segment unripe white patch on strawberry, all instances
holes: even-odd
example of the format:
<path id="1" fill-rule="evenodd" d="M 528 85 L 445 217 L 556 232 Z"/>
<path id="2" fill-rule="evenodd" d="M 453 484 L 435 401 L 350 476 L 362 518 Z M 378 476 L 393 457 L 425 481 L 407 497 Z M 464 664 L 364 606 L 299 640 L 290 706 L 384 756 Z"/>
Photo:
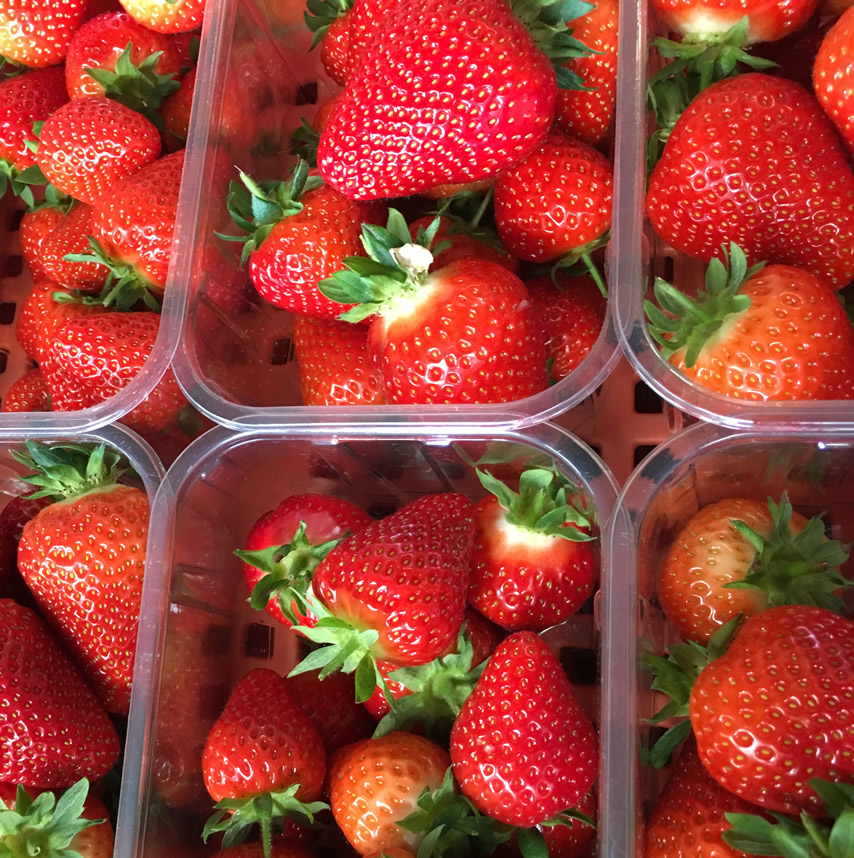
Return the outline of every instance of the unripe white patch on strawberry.
<path id="1" fill-rule="evenodd" d="M 442 280 L 435 276 L 427 276 L 423 283 L 414 288 L 407 288 L 397 295 L 384 307 L 380 319 L 386 330 L 396 323 L 409 319 L 417 322 L 421 314 L 422 309 L 443 299 L 444 288 Z"/>
<path id="2" fill-rule="evenodd" d="M 509 522 L 504 514 L 496 515 L 496 529 L 503 537 L 507 546 L 537 550 L 541 550 L 551 547 L 557 542 L 562 543 L 566 542 L 561 537 L 529 529 Z"/>

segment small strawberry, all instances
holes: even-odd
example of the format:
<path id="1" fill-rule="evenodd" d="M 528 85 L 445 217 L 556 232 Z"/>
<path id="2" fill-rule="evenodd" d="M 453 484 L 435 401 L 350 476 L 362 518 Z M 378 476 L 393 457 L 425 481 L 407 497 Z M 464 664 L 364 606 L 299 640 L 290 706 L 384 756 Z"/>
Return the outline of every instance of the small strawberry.
<path id="1" fill-rule="evenodd" d="M 3 413 L 20 412 L 45 412 L 51 410 L 49 393 L 43 374 L 39 368 L 30 370 L 20 377 L 11 385 L 3 398 L 0 409 Z"/>
<path id="2" fill-rule="evenodd" d="M 188 136 L 192 108 L 195 91 L 196 69 L 192 68 L 180 81 L 178 88 L 165 100 L 160 111 L 163 120 L 166 144 L 171 151 L 184 147 Z"/>
<path id="3" fill-rule="evenodd" d="M 22 255 L 33 282 L 37 283 L 42 280 L 49 279 L 42 263 L 42 248 L 45 241 L 52 231 L 58 226 L 64 215 L 63 209 L 53 206 L 48 205 L 23 213 L 19 227 L 19 238 Z"/>
<path id="4" fill-rule="evenodd" d="M 88 0 L 53 0 L 49 4 L 38 0 L 6 0 L 0 7 L 0 56 L 13 63 L 34 68 L 52 66 L 62 62 L 65 56 L 73 34 L 84 19 Z"/>
<path id="5" fill-rule="evenodd" d="M 53 230 L 42 239 L 39 252 L 42 267 L 47 276 L 62 288 L 90 292 L 96 292 L 102 289 L 107 281 L 110 272 L 108 267 L 100 263 L 94 258 L 87 261 L 66 258 L 86 253 L 91 249 L 90 238 L 93 227 L 93 208 L 85 203 L 77 203 L 61 216 Z"/>
<path id="6" fill-rule="evenodd" d="M 590 824 L 591 821 L 595 823 L 597 818 L 597 802 L 595 794 L 592 790 L 580 800 L 574 810 L 576 814 L 583 815 L 586 819 L 572 814 L 563 819 L 563 824 L 539 827 L 548 851 L 548 858 L 587 858 L 590 854 L 595 842 L 597 831 L 595 824 Z"/>
<path id="7" fill-rule="evenodd" d="M 9 598 L 26 607 L 36 608 L 35 600 L 20 574 L 17 561 L 18 544 L 25 524 L 43 508 L 53 502 L 47 498 L 32 499 L 27 497 L 16 496 L 11 498 L 0 512 L 0 598 Z"/>
<path id="8" fill-rule="evenodd" d="M 464 795 L 482 812 L 505 824 L 530 828 L 574 807 L 590 790 L 598 770 L 598 745 L 595 731 L 577 701 L 558 659 L 539 636 L 531 632 L 517 632 L 503 641 L 494 652 L 474 690 L 456 720 L 451 733 L 451 757 L 456 778 Z"/>
<path id="9" fill-rule="evenodd" d="M 42 126 L 35 160 L 49 181 L 61 191 L 83 202 L 91 204 L 118 181 L 157 159 L 161 149 L 160 137 L 154 125 L 140 114 L 111 99 L 99 96 L 71 100 L 54 112 Z"/>
<path id="10" fill-rule="evenodd" d="M 196 30 L 202 25 L 206 0 L 120 0 L 122 6 L 135 20 L 149 29 L 162 33 L 174 34 Z"/>
<path id="11" fill-rule="evenodd" d="M 120 747 L 116 731 L 103 708 L 81 675 L 53 639 L 44 623 L 32 611 L 6 599 L 0 599 L 0 714 L 0 781 L 50 789 L 70 787 L 82 777 L 95 781 L 104 776 L 118 760 Z"/>
<path id="12" fill-rule="evenodd" d="M 201 29 L 169 34 L 169 41 L 178 60 L 180 75 L 186 75 L 197 65 L 201 39 Z"/>
<path id="13" fill-rule="evenodd" d="M 386 404 L 380 379 L 370 359 L 368 348 L 368 332 L 366 327 L 332 319 L 320 319 L 307 316 L 296 316 L 293 322 L 293 342 L 298 367 L 300 395 L 303 405 L 322 406 L 347 405 L 369 405 Z"/>
<path id="14" fill-rule="evenodd" d="M 854 63 L 850 56 L 850 47 L 854 38 L 854 7 L 847 9 L 825 36 L 818 50 L 813 66 L 812 78 L 814 90 L 819 102 L 836 125 L 849 150 L 854 151 Z"/>

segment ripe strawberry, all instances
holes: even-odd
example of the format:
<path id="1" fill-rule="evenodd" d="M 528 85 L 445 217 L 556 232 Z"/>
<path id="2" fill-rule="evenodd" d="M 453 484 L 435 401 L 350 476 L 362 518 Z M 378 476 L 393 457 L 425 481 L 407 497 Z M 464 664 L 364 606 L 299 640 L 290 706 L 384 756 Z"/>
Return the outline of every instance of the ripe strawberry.
<path id="1" fill-rule="evenodd" d="M 422 192 L 421 196 L 430 199 L 439 199 L 443 200 L 457 195 L 464 192 L 481 193 L 486 192 L 494 187 L 495 179 L 490 178 L 473 182 L 461 183 L 440 184 Z"/>
<path id="2" fill-rule="evenodd" d="M 781 606 L 768 609 L 746 620 L 725 653 L 704 668 L 693 685 L 688 706 L 701 762 L 719 784 L 749 802 L 780 813 L 821 812 L 821 800 L 807 782 L 811 778 L 851 782 L 854 777 L 854 733 L 851 728 L 854 712 L 851 690 L 854 680 L 854 629 L 850 620 L 820 608 L 809 606 Z"/>
<path id="3" fill-rule="evenodd" d="M 67 322 L 55 336 L 50 349 L 51 370 L 46 376 L 54 410 L 64 411 L 90 407 L 106 400 L 130 384 L 143 368 L 155 345 L 160 323 L 160 315 L 148 312 L 98 313 L 88 318 L 77 318 Z M 172 368 L 168 369 L 143 401 L 122 418 L 123 423 L 136 431 L 150 433 L 167 429 L 178 417 L 187 401 L 176 380 Z"/>
<path id="4" fill-rule="evenodd" d="M 815 93 L 820 103 L 835 124 L 849 149 L 854 151 L 854 66 L 850 56 L 850 46 L 854 37 L 854 7 L 851 7 L 839 18 L 824 38 L 817 53 L 813 67 L 812 79 Z"/>
<path id="5" fill-rule="evenodd" d="M 192 68 L 180 81 L 178 87 L 164 102 L 160 112 L 163 120 L 166 144 L 170 150 L 181 149 L 186 143 L 190 123 L 193 100 L 195 92 L 196 69 Z"/>
<path id="6" fill-rule="evenodd" d="M 540 830 L 548 850 L 548 858 L 588 858 L 596 838 L 597 828 L 586 821 L 571 817 L 566 817 L 565 824 L 550 826 L 542 826 Z M 597 818 L 597 802 L 593 790 L 580 799 L 574 811 L 584 815 L 595 823 Z"/>
<path id="7" fill-rule="evenodd" d="M 720 81 L 702 92 L 679 118 L 650 177 L 645 211 L 659 236 L 676 249 L 708 262 L 735 241 L 744 251 L 749 263 L 764 261 L 795 266 L 826 280 L 833 288 L 841 288 L 854 277 L 854 177 L 832 125 L 813 96 L 793 82 L 774 76 L 750 73 Z"/>
<path id="8" fill-rule="evenodd" d="M 367 347 L 368 335 L 366 327 L 332 319 L 321 319 L 298 315 L 293 322 L 293 343 L 296 355 L 301 399 L 304 405 L 332 406 L 337 405 L 366 405 L 385 404 L 380 378 L 371 362 Z"/>
<path id="9" fill-rule="evenodd" d="M 563 89 L 558 92 L 555 114 L 555 125 L 563 132 L 589 145 L 595 145 L 603 139 L 609 128 L 615 110 L 618 33 L 618 0 L 595 0 L 593 9 L 567 25 L 571 28 L 573 37 L 591 49 L 591 54 L 570 60 L 567 65 L 584 83 L 587 89 Z"/>
<path id="10" fill-rule="evenodd" d="M 20 412 L 45 412 L 51 410 L 49 393 L 41 370 L 35 368 L 20 376 L 9 388 L 2 402 L 0 409 L 3 413 Z"/>
<path id="11" fill-rule="evenodd" d="M 332 763 L 329 779 L 330 804 L 335 821 L 351 845 L 363 856 L 400 846 L 416 850 L 424 837 L 396 825 L 419 808 L 417 802 L 424 789 L 433 790 L 440 788 L 451 762 L 448 754 L 442 747 L 419 735 L 397 732 L 377 739 L 368 739 L 341 750 Z"/>
<path id="12" fill-rule="evenodd" d="M 26 607 L 36 608 L 35 600 L 20 574 L 17 562 L 18 544 L 25 524 L 52 501 L 46 498 L 33 499 L 17 496 L 10 499 L 0 512 L 0 598 L 8 598 Z"/>
<path id="13" fill-rule="evenodd" d="M 550 377 L 557 382 L 575 369 L 587 356 L 600 335 L 607 312 L 607 302 L 593 279 L 590 275 L 572 276 L 560 268 L 553 276 L 544 275 L 525 282 L 545 344 L 547 359 L 550 364 Z"/>
<path id="14" fill-rule="evenodd" d="M 182 75 L 186 75 L 197 65 L 201 39 L 201 29 L 191 30 L 169 35 L 169 41 L 179 62 L 179 70 Z"/>
<path id="15" fill-rule="evenodd" d="M 529 157 L 499 175 L 495 189 L 495 219 L 501 242 L 513 253 L 521 258 L 537 262 L 547 262 L 570 256 L 576 259 L 602 243 L 610 227 L 613 190 L 613 168 L 605 157 L 585 144 L 562 135 L 552 133 Z"/>
<path id="16" fill-rule="evenodd" d="M 36 162 L 50 182 L 61 191 L 83 202 L 91 204 L 115 183 L 157 159 L 161 149 L 160 137 L 154 125 L 140 114 L 109 98 L 94 96 L 70 101 L 52 114 L 42 128 L 36 153 Z"/>
<path id="17" fill-rule="evenodd" d="M 14 63 L 34 68 L 40 68 L 60 63 L 65 57 L 72 35 L 84 19 L 88 0 L 53 0 L 49 4 L 38 0 L 6 0 L 0 7 L 0 55 Z"/>
<path id="18" fill-rule="evenodd" d="M 462 219 L 445 215 L 439 218 L 439 226 L 428 249 L 432 251 L 442 243 L 449 245 L 435 253 L 430 270 L 435 271 L 461 259 L 484 259 L 500 265 L 513 273 L 519 273 L 519 260 L 513 256 L 505 249 L 494 231 L 478 225 L 472 226 Z M 409 228 L 413 241 L 417 241 L 420 231 L 427 231 L 434 219 L 431 215 L 410 222 Z"/>
<path id="19" fill-rule="evenodd" d="M 197 30 L 202 24 L 205 8 L 205 0 L 155 0 L 120 0 L 122 7 L 139 23 L 156 32 L 173 34 Z"/>
<path id="20" fill-rule="evenodd" d="M 40 250 L 41 265 L 47 276 L 65 289 L 92 292 L 99 291 L 105 284 L 110 273 L 108 268 L 94 260 L 90 262 L 70 260 L 65 257 L 74 254 L 87 254 L 91 249 L 90 238 L 93 228 L 93 208 L 85 203 L 76 203 L 66 214 L 61 217 L 53 231 L 42 239 Z"/>
<path id="21" fill-rule="evenodd" d="M 661 279 L 656 280 L 655 296 L 663 312 L 651 302 L 645 302 L 652 337 L 662 346 L 661 353 L 688 378 L 713 391 L 736 398 L 756 401 L 850 398 L 854 376 L 854 334 L 841 304 L 825 282 L 802 269 L 781 265 L 756 266 L 748 269 L 742 249 L 733 243 L 725 264 L 713 258 L 706 273 L 706 288 L 694 302 Z"/>
<path id="22" fill-rule="evenodd" d="M 33 282 L 37 283 L 48 278 L 42 263 L 43 244 L 52 231 L 58 226 L 64 215 L 63 210 L 57 207 L 47 205 L 27 212 L 22 216 L 19 228 L 19 239 L 23 258 Z"/>
<path id="23" fill-rule="evenodd" d="M 107 96 L 153 119 L 166 97 L 178 88 L 179 59 L 169 37 L 155 32 L 137 23 L 126 12 L 107 12 L 89 20 L 74 34 L 68 52 L 65 68 L 67 88 L 70 98 L 77 99 L 93 96 Z"/>
<path id="24" fill-rule="evenodd" d="M 657 800 L 646 828 L 644 855 L 648 858 L 736 858 L 742 858 L 743 853 L 729 847 L 722 839 L 722 835 L 731 828 L 725 817 L 726 813 L 751 813 L 757 810 L 753 805 L 726 790 L 715 781 L 702 765 L 693 742 L 683 748 L 669 780 Z"/>
<path id="25" fill-rule="evenodd" d="M 36 472 L 36 476 L 24 478 L 40 487 L 43 494 L 57 500 L 25 525 L 18 551 L 18 565 L 39 606 L 71 655 L 76 659 L 109 713 L 127 714 L 129 704 L 149 521 L 149 502 L 144 490 L 117 483 L 120 456 L 101 445 L 92 450 L 77 445 L 46 447 L 28 441 L 26 454 L 16 454 L 16 458 Z"/>
<path id="26" fill-rule="evenodd" d="M 494 652 L 474 690 L 456 720 L 451 733 L 451 757 L 456 778 L 464 795 L 482 812 L 499 821 L 526 828 L 537 825 L 575 806 L 590 790 L 598 770 L 597 738 L 594 730 L 580 706 L 556 656 L 539 636 L 531 632 L 517 632 L 503 641 Z"/>
<path id="27" fill-rule="evenodd" d="M 245 549 L 234 553 L 243 561 L 243 577 L 251 594 L 250 603 L 256 610 L 265 609 L 274 619 L 290 627 L 291 622 L 281 609 L 282 600 L 287 600 L 288 611 L 302 622 L 312 622 L 314 618 L 302 616 L 294 598 L 304 599 L 317 566 L 333 547 L 346 537 L 363 529 L 372 523 L 372 518 L 361 508 L 346 500 L 318 494 L 304 493 L 289 496 L 257 520 L 247 536 Z"/>
<path id="28" fill-rule="evenodd" d="M 343 304 L 356 299 L 365 302 L 341 316 L 353 323 L 374 315 L 369 331 L 368 349 L 382 379 L 385 396 L 392 403 L 481 403 L 513 401 L 540 391 L 547 385 L 544 347 L 536 332 L 526 289 L 516 276 L 498 264 L 483 260 L 463 259 L 428 275 L 434 257 L 427 248 L 438 220 L 425 233 L 421 244 L 412 244 L 407 225 L 397 210 L 390 210 L 388 229 L 372 226 L 362 230 L 373 261 L 369 262 L 355 256 L 344 261 L 348 269 L 320 283 L 322 293 Z"/>
<path id="29" fill-rule="evenodd" d="M 0 708 L 0 742 L 3 752 L 0 756 L 0 780 L 50 789 L 69 787 L 84 776 L 94 781 L 104 776 L 118 760 L 120 749 L 118 736 L 106 713 L 81 675 L 53 639 L 44 623 L 30 610 L 6 599 L 0 599 Z"/>
<path id="30" fill-rule="evenodd" d="M 658 586 L 658 600 L 668 620 L 682 638 L 706 645 L 716 630 L 739 615 L 751 616 L 775 604 L 814 604 L 842 613 L 843 603 L 832 593 L 847 584 L 837 568 L 846 561 L 848 552 L 840 543 L 826 540 L 823 522 L 817 517 L 808 520 L 794 510 L 785 496 L 779 504 L 739 498 L 727 498 L 702 508 L 686 524 L 673 541 L 661 570 Z"/>

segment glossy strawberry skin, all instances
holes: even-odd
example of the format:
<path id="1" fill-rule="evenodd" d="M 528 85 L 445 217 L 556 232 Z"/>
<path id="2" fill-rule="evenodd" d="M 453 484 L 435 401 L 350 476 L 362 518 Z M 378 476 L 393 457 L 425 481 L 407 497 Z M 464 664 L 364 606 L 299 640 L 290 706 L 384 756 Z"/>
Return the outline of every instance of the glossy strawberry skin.
<path id="1" fill-rule="evenodd" d="M 518 257 L 537 262 L 553 261 L 599 238 L 610 228 L 613 196 L 613 168 L 603 155 L 585 144 L 563 135 L 552 134 L 523 161 L 510 168 L 499 176 L 495 189 L 495 215 L 498 232 L 503 244 Z"/>
<path id="2" fill-rule="evenodd" d="M 391 403 L 402 404 L 506 402 L 521 399 L 545 389 L 547 385 L 544 346 L 535 325 L 529 297 L 521 280 L 501 266 L 484 260 L 464 259 L 449 265 L 430 275 L 415 302 L 395 315 L 379 317 L 370 324 L 368 346 L 381 375 L 386 397 Z"/>
<path id="3" fill-rule="evenodd" d="M 66 788 L 85 776 L 94 782 L 104 776 L 117 761 L 120 749 L 118 736 L 107 715 L 81 675 L 52 638 L 45 624 L 30 610 L 5 599 L 0 601 L 0 695 L 4 704 L 0 709 L 0 735 L 4 752 L 0 757 L 0 780 L 45 789 Z"/>
<path id="4" fill-rule="evenodd" d="M 45 240 L 56 227 L 63 218 L 63 213 L 60 209 L 49 206 L 45 206 L 33 211 L 26 212 L 22 217 L 19 228 L 19 239 L 23 258 L 32 279 L 35 283 L 48 278 L 42 262 L 42 247 Z"/>
<path id="5" fill-rule="evenodd" d="M 193 101 L 195 90 L 196 68 L 192 68 L 180 81 L 179 88 L 166 99 L 160 111 L 163 119 L 167 146 L 171 151 L 185 146 L 188 135 Z"/>
<path id="6" fill-rule="evenodd" d="M 471 503 L 461 494 L 448 493 L 420 497 L 386 518 L 376 521 L 333 549 L 317 568 L 313 580 L 313 591 L 336 617 L 347 619 L 357 627 L 375 629 L 380 636 L 371 651 L 374 657 L 403 665 L 423 664 L 444 653 L 456 640 L 463 620 L 473 528 Z"/>
<path id="7" fill-rule="evenodd" d="M 761 74 L 744 74 L 715 83 L 697 97 L 677 122 L 650 177 L 646 201 L 647 214 L 658 235 L 676 249 L 704 261 L 720 255 L 722 246 L 734 241 L 744 250 L 749 263 L 768 262 L 801 267 L 839 289 L 854 277 L 854 178 L 832 124 L 812 95 L 792 81 Z"/>
<path id="8" fill-rule="evenodd" d="M 513 273 L 518 273 L 520 265 L 518 260 L 500 245 L 497 235 L 493 235 L 494 243 L 481 240 L 476 236 L 456 227 L 449 218 L 442 217 L 431 248 L 447 242 L 451 245 L 435 255 L 430 270 L 435 271 L 458 260 L 471 258 L 478 259 L 485 259 L 500 265 Z M 417 236 L 419 228 L 427 229 L 435 218 L 428 216 L 411 221 L 409 228 L 414 241 Z"/>
<path id="9" fill-rule="evenodd" d="M 235 687 L 221 715 L 209 732 L 202 760 L 205 784 L 212 798 L 217 801 L 227 798 L 244 798 L 285 789 L 294 784 L 301 784 L 295 796 L 302 801 L 311 801 L 319 796 L 326 771 L 326 756 L 321 739 L 314 727 L 288 692 L 283 677 L 264 667 L 248 672 Z"/>
<path id="10" fill-rule="evenodd" d="M 85 203 L 78 203 L 66 214 L 61 217 L 52 231 L 42 239 L 40 247 L 41 264 L 47 276 L 62 287 L 70 290 L 77 289 L 89 292 L 97 292 L 104 286 L 109 272 L 106 266 L 96 263 L 68 261 L 65 257 L 70 254 L 87 254 L 91 252 L 89 237 L 93 232 L 93 208 Z"/>
<path id="11" fill-rule="evenodd" d="M 348 34 L 346 40 L 346 51 L 343 69 L 343 80 L 339 81 L 343 86 L 354 76 L 371 43 L 387 16 L 397 14 L 396 8 L 400 0 L 355 0 L 350 13 L 346 16 L 348 21 Z"/>
<path id="12" fill-rule="evenodd" d="M 111 99 L 99 96 L 92 96 L 71 101 L 55 111 L 42 128 L 36 161 L 48 180 L 62 191 L 79 200 L 91 204 L 115 183 L 157 159 L 161 149 L 160 136 L 153 124 L 140 114 Z"/>
<path id="13" fill-rule="evenodd" d="M 350 34 L 350 17 L 346 14 L 332 21 L 321 43 L 321 61 L 326 72 L 333 81 L 340 86 L 346 85 L 349 70 L 348 55 L 348 49 Z"/>
<path id="14" fill-rule="evenodd" d="M 0 410 L 5 413 L 16 412 L 43 412 L 50 411 L 50 404 L 49 393 L 41 370 L 37 368 L 25 373 L 12 384 L 3 398 Z"/>
<path id="15" fill-rule="evenodd" d="M 817 53 L 813 67 L 813 87 L 819 102 L 833 121 L 850 151 L 854 151 L 854 61 L 851 57 L 850 47 L 854 41 L 854 11 L 849 7 L 829 31 L 822 41 Z"/>
<path id="16" fill-rule="evenodd" d="M 176 0 L 172 3 L 167 0 L 120 0 L 122 7 L 139 23 L 156 32 L 174 34 L 196 30 L 201 26 L 205 10 L 206 0 Z"/>
<path id="17" fill-rule="evenodd" d="M 796 815 L 804 810 L 820 815 L 824 805 L 807 783 L 812 778 L 850 782 L 854 776 L 854 707 L 851 690 L 854 680 L 854 634 L 851 620 L 820 608 L 805 606 L 781 606 L 764 611 L 746 620 L 725 654 L 704 668 L 693 685 L 689 703 L 691 721 L 701 762 L 719 784 L 744 799 L 769 810 Z"/>
<path id="18" fill-rule="evenodd" d="M 597 828 L 577 819 L 570 820 L 568 824 L 549 827 L 545 826 L 540 828 L 547 847 L 549 858 L 586 858 L 590 854 L 597 837 Z M 575 809 L 597 822 L 598 812 L 597 802 L 595 794 L 592 790 L 580 800 Z"/>
<path id="19" fill-rule="evenodd" d="M 19 172 L 35 164 L 34 155 L 25 143 L 29 140 L 35 140 L 32 123 L 45 120 L 68 100 L 61 68 L 57 67 L 30 71 L 0 82 L 0 158 L 9 161 Z"/>
<path id="20" fill-rule="evenodd" d="M 53 0 L 49 4 L 38 0 L 7 0 L 0 8 L 0 54 L 16 63 L 33 68 L 41 68 L 56 65 L 64 59 L 73 34 L 84 18 L 89 0 Z"/>
<path id="21" fill-rule="evenodd" d="M 381 382 L 368 353 L 368 332 L 366 327 L 332 319 L 321 319 L 299 316 L 294 319 L 293 340 L 298 367 L 301 400 L 303 405 L 327 406 L 348 405 L 377 405 L 385 403 Z"/>
<path id="22" fill-rule="evenodd" d="M 518 632 L 505 639 L 494 652 L 474 690 L 455 721 L 451 734 L 451 755 L 456 779 L 464 793 L 481 811 L 506 824 L 531 828 L 576 805 L 591 788 L 598 769 L 598 744 L 594 729 L 580 706 L 556 656 L 539 636 L 531 632 Z"/>
<path id="23" fill-rule="evenodd" d="M 524 157 L 541 142 L 552 119 L 557 89 L 552 67 L 508 6 L 499 0 L 403 0 L 383 23 L 338 102 L 320 139 L 317 164 L 328 184 L 355 200 L 405 196 L 445 183 L 472 181 L 488 177 Z M 469 69 L 477 65 L 481 73 L 476 86 L 468 79 Z M 480 59 L 489 55 L 488 68 Z"/>

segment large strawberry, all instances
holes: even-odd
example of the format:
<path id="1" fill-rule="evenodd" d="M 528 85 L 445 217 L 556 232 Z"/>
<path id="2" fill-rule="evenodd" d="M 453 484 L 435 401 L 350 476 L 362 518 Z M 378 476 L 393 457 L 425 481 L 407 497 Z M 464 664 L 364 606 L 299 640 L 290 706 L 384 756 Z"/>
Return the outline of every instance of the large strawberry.
<path id="1" fill-rule="evenodd" d="M 64 59 L 73 34 L 83 21 L 89 0 L 53 0 L 47 3 L 42 0 L 6 0 L 0 7 L 0 56 L 14 63 L 34 68 L 56 65 Z"/>
<path id="2" fill-rule="evenodd" d="M 850 48 L 854 39 L 854 7 L 847 9 L 826 35 L 818 50 L 813 67 L 813 85 L 818 100 L 836 125 L 850 150 L 854 150 L 854 61 L 852 61 Z"/>
<path id="3" fill-rule="evenodd" d="M 388 228 L 364 226 L 363 239 L 372 259 L 352 257 L 344 261 L 348 269 L 319 284 L 322 292 L 340 303 L 364 302 L 341 317 L 354 322 L 375 315 L 369 330 L 368 349 L 381 375 L 385 395 L 392 403 L 479 403 L 512 401 L 539 392 L 547 386 L 544 346 L 536 332 L 528 295 L 520 279 L 498 263 L 471 258 L 463 259 L 428 274 L 434 256 L 427 249 L 439 224 L 438 217 L 417 243 L 413 243 L 404 219 L 395 209 L 390 211 Z"/>
<path id="4" fill-rule="evenodd" d="M 517 632 L 503 641 L 494 652 L 474 690 L 456 720 L 451 733 L 451 755 L 455 775 L 465 796 L 482 812 L 506 824 L 530 828 L 571 809 L 589 792 L 598 771 L 597 734 L 575 697 L 558 659 L 539 636 L 531 632 Z"/>
<path id="5" fill-rule="evenodd" d="M 25 525 L 18 549 L 19 568 L 43 612 L 91 682 L 109 712 L 126 715 L 129 705 L 149 520 L 148 496 L 141 489 L 116 483 L 120 474 L 119 455 L 101 445 L 92 449 L 74 445 L 59 445 L 49 448 L 28 441 L 26 454 L 15 453 L 17 459 L 35 471 L 37 475 L 23 478 L 41 488 L 39 494 L 56 499 Z"/>
<path id="6" fill-rule="evenodd" d="M 156 32 L 174 34 L 196 30 L 201 26 L 204 16 L 206 0 L 120 0 L 122 7 L 139 23 Z"/>
<path id="7" fill-rule="evenodd" d="M 85 776 L 94 781 L 104 776 L 118 760 L 120 749 L 117 733 L 103 708 L 81 675 L 52 637 L 47 627 L 32 611 L 6 599 L 0 599 L 0 742 L 3 752 L 0 756 L 0 781 L 51 789 L 69 787 Z"/>
<path id="8" fill-rule="evenodd" d="M 854 177 L 833 126 L 812 94 L 791 81 L 768 75 L 750 73 L 723 80 L 702 92 L 678 120 L 650 177 L 645 211 L 658 235 L 676 249 L 708 262 L 734 241 L 744 250 L 749 262 L 781 263 L 805 269 L 839 289 L 854 277 Z"/>

